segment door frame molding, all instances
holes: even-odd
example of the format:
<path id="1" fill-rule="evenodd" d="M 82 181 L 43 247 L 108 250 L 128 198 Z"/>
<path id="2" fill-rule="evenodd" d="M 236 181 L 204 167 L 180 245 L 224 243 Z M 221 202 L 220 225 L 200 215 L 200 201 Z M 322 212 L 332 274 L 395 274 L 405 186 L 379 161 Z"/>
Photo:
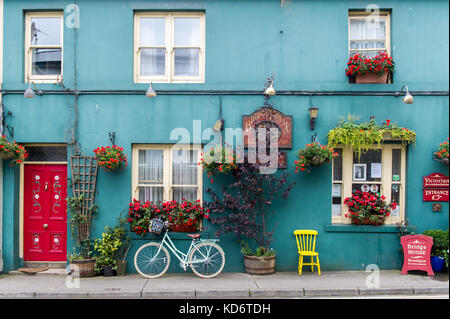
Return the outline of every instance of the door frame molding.
<path id="1" fill-rule="evenodd" d="M 25 188 L 24 181 L 25 165 L 66 165 L 67 167 L 68 161 L 61 161 L 29 162 L 25 162 L 20 165 L 19 188 L 19 256 L 23 261 L 24 255 L 24 186 Z M 60 143 L 46 144 L 33 144 L 25 144 L 24 146 L 67 146 L 67 144 Z M 40 262 L 38 261 L 30 261 L 33 262 Z"/>

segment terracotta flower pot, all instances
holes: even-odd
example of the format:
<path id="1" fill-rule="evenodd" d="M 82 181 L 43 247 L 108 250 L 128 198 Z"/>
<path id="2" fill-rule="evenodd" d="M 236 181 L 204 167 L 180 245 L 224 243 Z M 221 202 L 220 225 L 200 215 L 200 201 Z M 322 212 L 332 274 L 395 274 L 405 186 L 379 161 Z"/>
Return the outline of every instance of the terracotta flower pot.
<path id="1" fill-rule="evenodd" d="M 383 84 L 387 83 L 388 72 L 387 74 L 385 71 L 385 73 L 381 75 L 382 76 L 372 73 L 368 73 L 364 75 L 356 75 L 355 82 L 355 83 L 368 84 Z"/>
<path id="2" fill-rule="evenodd" d="M 256 275 L 265 275 L 275 273 L 276 255 L 269 257 L 260 257 L 243 255 L 244 259 L 245 272 L 249 274 Z"/>

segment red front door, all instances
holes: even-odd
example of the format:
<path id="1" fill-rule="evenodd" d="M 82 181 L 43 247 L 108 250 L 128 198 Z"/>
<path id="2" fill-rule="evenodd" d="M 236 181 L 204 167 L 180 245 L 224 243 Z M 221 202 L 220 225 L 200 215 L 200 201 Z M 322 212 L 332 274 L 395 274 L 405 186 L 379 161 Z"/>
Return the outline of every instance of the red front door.
<path id="1" fill-rule="evenodd" d="M 66 203 L 67 191 L 67 165 L 25 165 L 24 174 L 24 261 L 66 261 L 67 215 Z"/>

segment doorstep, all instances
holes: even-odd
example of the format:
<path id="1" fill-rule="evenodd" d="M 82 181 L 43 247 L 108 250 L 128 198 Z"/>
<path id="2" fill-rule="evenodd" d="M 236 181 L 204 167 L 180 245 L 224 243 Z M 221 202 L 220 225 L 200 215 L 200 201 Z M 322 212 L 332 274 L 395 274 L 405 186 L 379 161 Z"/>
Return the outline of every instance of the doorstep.
<path id="1" fill-rule="evenodd" d="M 15 275 L 32 276 L 66 276 L 70 273 L 64 268 L 48 268 L 47 270 L 41 271 L 34 273 L 30 273 L 24 272 L 17 270 L 11 271 L 7 274 L 11 275 Z"/>

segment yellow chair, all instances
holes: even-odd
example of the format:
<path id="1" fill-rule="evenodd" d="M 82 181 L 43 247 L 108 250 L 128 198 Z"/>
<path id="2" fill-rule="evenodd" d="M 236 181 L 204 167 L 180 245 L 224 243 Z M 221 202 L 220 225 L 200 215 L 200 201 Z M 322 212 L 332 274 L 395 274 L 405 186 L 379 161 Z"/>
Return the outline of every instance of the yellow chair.
<path id="1" fill-rule="evenodd" d="M 306 265 L 310 265 L 312 273 L 314 270 L 314 266 L 317 266 L 318 274 L 321 275 L 319 259 L 318 254 L 315 250 L 316 237 L 318 232 L 314 230 L 295 230 L 294 233 L 297 243 L 299 256 L 299 260 L 298 271 L 300 276 L 302 273 L 302 267 Z M 311 263 L 303 263 L 303 256 L 311 256 Z M 317 263 L 314 262 L 314 255 L 316 257 Z"/>

